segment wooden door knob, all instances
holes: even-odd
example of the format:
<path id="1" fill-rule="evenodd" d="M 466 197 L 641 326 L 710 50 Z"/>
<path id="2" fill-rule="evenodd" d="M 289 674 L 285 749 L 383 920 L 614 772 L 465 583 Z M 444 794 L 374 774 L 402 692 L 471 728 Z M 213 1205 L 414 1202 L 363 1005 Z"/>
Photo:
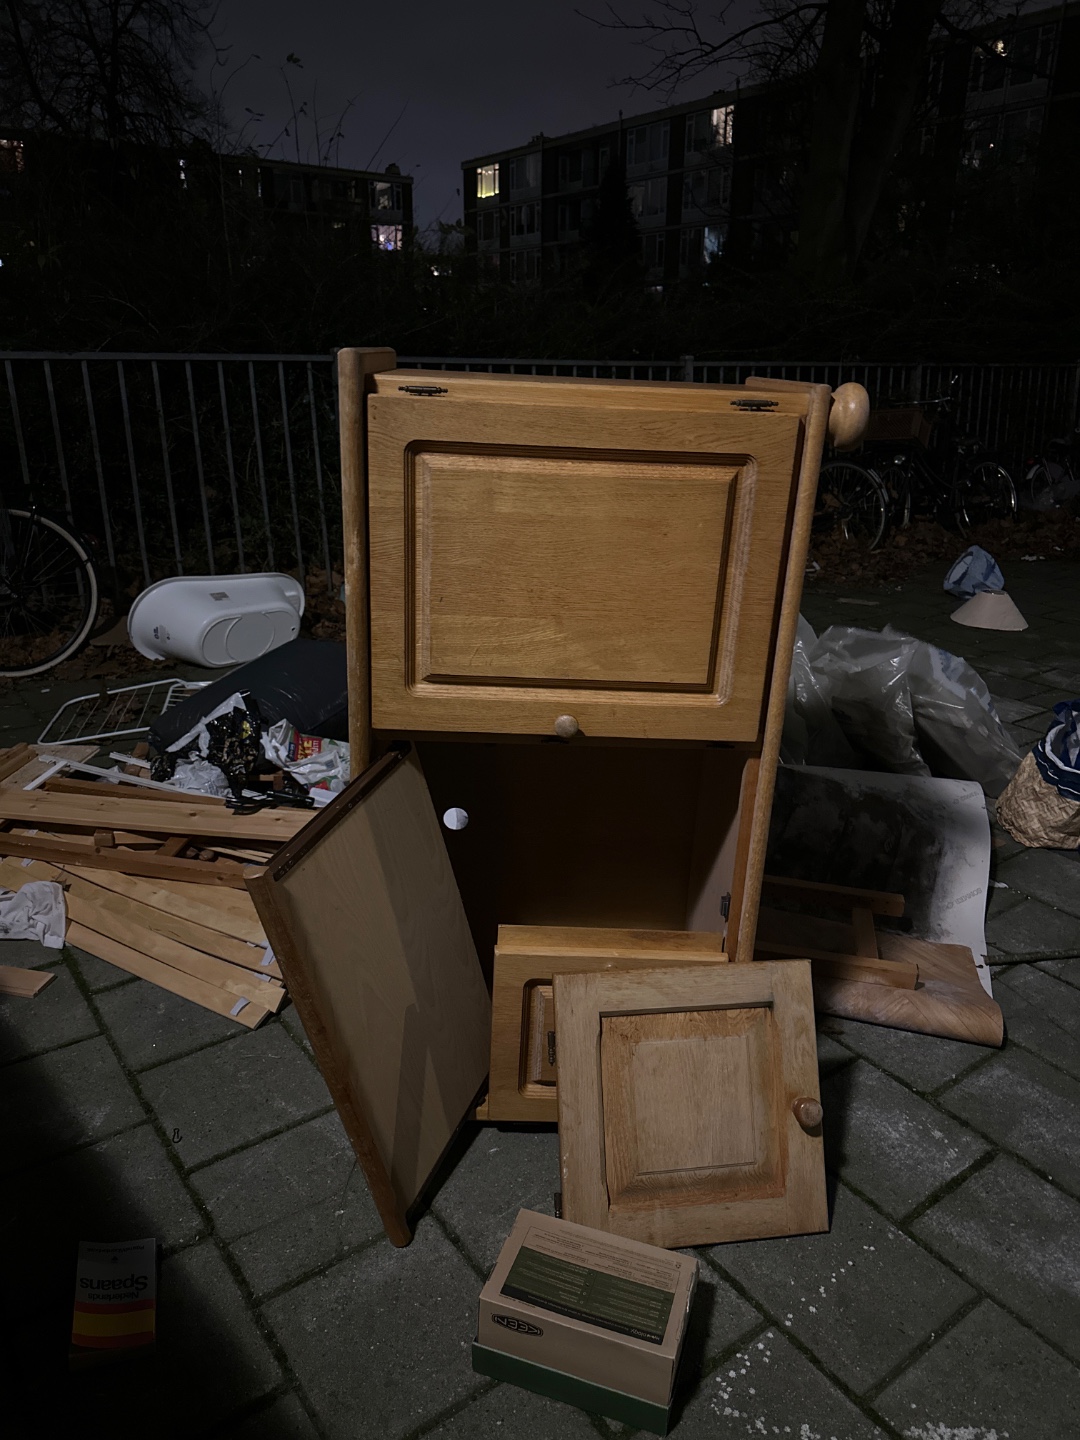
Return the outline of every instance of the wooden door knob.
<path id="1" fill-rule="evenodd" d="M 848 382 L 838 387 L 833 393 L 828 425 L 829 439 L 834 448 L 841 450 L 852 448 L 858 445 L 866 429 L 870 411 L 869 397 L 864 387 L 854 382 Z"/>
<path id="2" fill-rule="evenodd" d="M 581 732 L 577 720 L 571 715 L 565 714 L 557 717 L 554 723 L 555 734 L 561 738 L 569 739 Z"/>
<path id="3" fill-rule="evenodd" d="M 822 1124 L 823 1110 L 819 1101 L 809 1097 L 797 1097 L 792 1104 L 792 1110 L 800 1126 L 807 1132 L 815 1130 Z"/>

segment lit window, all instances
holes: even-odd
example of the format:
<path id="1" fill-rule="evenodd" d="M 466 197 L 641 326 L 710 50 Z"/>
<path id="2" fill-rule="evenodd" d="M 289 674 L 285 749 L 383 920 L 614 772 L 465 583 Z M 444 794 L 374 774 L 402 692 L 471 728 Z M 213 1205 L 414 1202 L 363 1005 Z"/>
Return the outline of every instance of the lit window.
<path id="1" fill-rule="evenodd" d="M 178 162 L 179 166 L 179 176 L 181 188 L 186 188 L 188 181 L 186 165 L 186 159 L 180 158 Z M 0 142 L 1 145 L 5 142 Z"/>
<path id="2" fill-rule="evenodd" d="M 685 153 L 689 157 L 706 153 L 716 148 L 731 146 L 733 138 L 734 104 L 699 112 L 687 117 L 686 128 Z"/>
<path id="3" fill-rule="evenodd" d="M 499 195 L 499 164 L 495 164 L 478 168 L 476 173 L 477 189 L 477 198 L 482 199 L 491 198 Z"/>
<path id="4" fill-rule="evenodd" d="M 372 225 L 371 230 L 372 241 L 376 248 L 386 251 L 399 251 L 402 247 L 402 227 L 398 225 Z"/>
<path id="5" fill-rule="evenodd" d="M 726 238 L 727 226 L 708 226 L 704 228 L 703 255 L 706 263 L 719 258 L 722 254 Z"/>
<path id="6" fill-rule="evenodd" d="M 713 143 L 722 146 L 728 146 L 732 144 L 734 110 L 733 104 L 714 109 L 711 113 L 711 119 L 713 135 Z"/>
<path id="7" fill-rule="evenodd" d="M 5 139 L 0 139 L 0 172 L 13 173 L 21 173 L 24 168 L 24 144 L 21 140 Z"/>

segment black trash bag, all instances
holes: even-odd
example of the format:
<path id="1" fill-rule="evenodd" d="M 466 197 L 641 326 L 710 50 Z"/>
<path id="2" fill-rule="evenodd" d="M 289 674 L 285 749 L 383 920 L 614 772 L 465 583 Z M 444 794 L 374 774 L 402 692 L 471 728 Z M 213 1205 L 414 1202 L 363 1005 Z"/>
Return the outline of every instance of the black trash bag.
<path id="1" fill-rule="evenodd" d="M 301 733 L 331 739 L 347 740 L 348 692 L 345 645 L 338 642 L 297 638 L 234 670 L 159 716 L 151 725 L 148 739 L 153 750 L 164 751 L 197 725 L 200 719 L 237 692 L 247 692 L 255 699 L 266 728 L 285 718 Z"/>
<path id="2" fill-rule="evenodd" d="M 236 707 L 206 723 L 208 745 L 204 755 L 195 739 L 184 752 L 164 752 L 151 758 L 151 778 L 165 783 L 173 777 L 178 762 L 197 755 L 220 768 L 236 799 L 241 798 L 243 790 L 257 785 L 259 773 L 277 769 L 267 762 L 263 752 L 261 738 L 265 726 L 258 703 L 252 695 L 240 692 L 244 707 Z"/>

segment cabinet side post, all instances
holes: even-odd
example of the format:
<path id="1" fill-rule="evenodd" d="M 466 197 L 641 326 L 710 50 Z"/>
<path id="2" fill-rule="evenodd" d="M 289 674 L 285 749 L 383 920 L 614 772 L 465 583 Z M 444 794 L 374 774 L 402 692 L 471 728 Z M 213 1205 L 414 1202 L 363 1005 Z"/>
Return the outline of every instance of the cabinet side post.
<path id="1" fill-rule="evenodd" d="M 768 686 L 763 743 L 750 816 L 741 897 L 737 908 L 733 904 L 726 945 L 732 961 L 751 961 L 753 956 L 772 806 L 785 715 L 788 681 L 801 601 L 821 458 L 829 424 L 831 394 L 826 386 L 798 386 L 810 391 L 805 436 L 785 567 L 778 627 Z M 786 384 L 751 377 L 746 383 L 758 389 L 783 389 Z M 748 824 L 745 815 L 740 824 Z"/>
<path id="2" fill-rule="evenodd" d="M 336 356 L 338 396 L 346 619 L 346 635 L 350 760 L 351 775 L 355 777 L 369 765 L 371 757 L 370 597 L 369 592 L 367 451 L 365 398 L 372 374 L 396 368 L 396 352 L 386 348 L 344 348 Z"/>

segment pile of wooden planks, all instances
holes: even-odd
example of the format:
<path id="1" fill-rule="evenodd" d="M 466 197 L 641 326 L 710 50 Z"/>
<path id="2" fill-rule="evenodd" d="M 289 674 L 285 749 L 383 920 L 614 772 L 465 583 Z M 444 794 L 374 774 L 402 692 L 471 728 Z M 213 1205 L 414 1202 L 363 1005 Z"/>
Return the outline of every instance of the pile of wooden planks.
<path id="1" fill-rule="evenodd" d="M 42 861 L 61 866 L 72 864 L 152 879 L 243 889 L 245 867 L 262 863 L 305 824 L 311 812 L 291 809 L 268 809 L 252 814 L 234 814 L 221 800 L 175 792 L 136 789 L 106 782 L 87 782 L 56 777 L 45 781 L 40 791 L 0 785 L 0 856 Z"/>
<path id="2" fill-rule="evenodd" d="M 31 747 L 20 747 L 0 759 L 0 887 L 15 891 L 29 881 L 55 881 L 65 888 L 68 942 L 94 956 L 252 1029 L 278 1010 L 286 998 L 280 972 L 244 883 L 245 872 L 264 863 L 310 819 L 310 811 L 281 808 L 239 815 L 215 798 L 49 774 L 38 788 L 22 789 L 25 765 L 36 758 Z"/>
<path id="3" fill-rule="evenodd" d="M 158 881 L 75 865 L 61 867 L 34 860 L 0 860 L 0 886 L 15 891 L 28 881 L 54 881 L 64 886 L 68 920 L 66 941 L 94 956 L 252 1029 L 281 1007 L 286 994 L 277 965 L 248 894 L 226 889 Z"/>

